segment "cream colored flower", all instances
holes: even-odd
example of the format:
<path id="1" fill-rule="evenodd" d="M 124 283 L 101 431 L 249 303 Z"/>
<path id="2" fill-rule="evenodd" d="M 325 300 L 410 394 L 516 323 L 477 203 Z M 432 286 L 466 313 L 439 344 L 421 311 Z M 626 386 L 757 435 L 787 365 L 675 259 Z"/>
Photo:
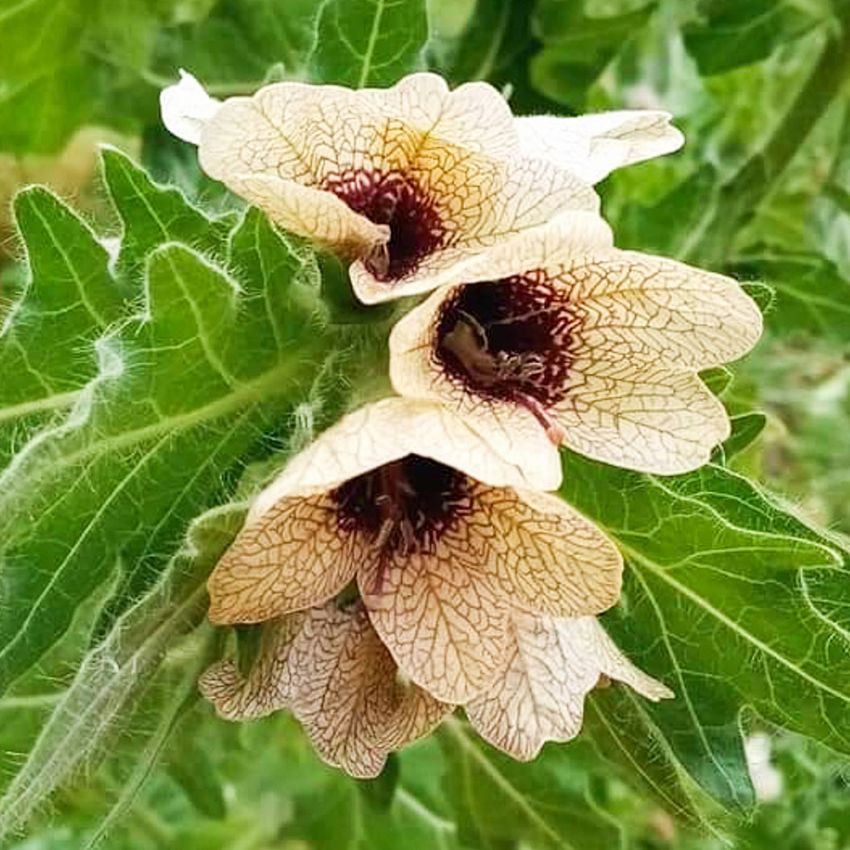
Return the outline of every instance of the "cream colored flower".
<path id="1" fill-rule="evenodd" d="M 509 622 L 515 608 L 550 616 L 584 616 L 604 611 L 618 600 L 623 562 L 617 550 L 595 526 L 553 495 L 532 490 L 517 468 L 499 457 L 460 419 L 438 404 L 391 398 L 351 413 L 299 455 L 255 501 L 242 531 L 209 578 L 210 619 L 217 624 L 254 623 L 323 604 L 355 578 L 370 620 L 403 673 L 442 702 L 464 703 L 492 683 L 508 652 Z M 557 486 L 559 471 L 553 463 L 550 474 L 550 483 Z"/>
<path id="2" fill-rule="evenodd" d="M 361 779 L 376 776 L 383 768 L 387 755 L 431 731 L 453 709 L 414 685 L 403 681 L 393 660 L 375 632 L 361 603 L 355 603 L 342 608 L 331 602 L 322 607 L 276 620 L 266 626 L 258 659 L 245 679 L 230 660 L 213 665 L 200 680 L 201 691 L 215 706 L 220 716 L 230 720 L 254 719 L 283 708 L 290 709 L 303 726 L 320 756 L 326 761 Z"/>
<path id="3" fill-rule="evenodd" d="M 594 617 L 568 618 L 540 617 L 516 611 L 512 613 L 510 648 L 507 667 L 494 681 L 489 689 L 472 700 L 464 708 L 472 725 L 485 740 L 517 759 L 526 761 L 536 757 L 545 741 L 565 742 L 573 738 L 581 731 L 585 696 L 601 682 L 608 678 L 624 682 L 642 695 L 654 701 L 674 696 L 665 686 L 640 671 L 625 658 Z"/>
<path id="4" fill-rule="evenodd" d="M 464 278 L 436 292 L 397 323 L 390 337 L 392 383 L 400 395 L 438 401 L 456 412 L 499 453 L 523 467 L 536 459 L 518 454 L 510 438 L 536 426 L 553 440 L 597 460 L 642 471 L 671 474 L 695 469 L 707 461 L 714 446 L 729 435 L 729 421 L 723 406 L 699 380 L 697 372 L 738 358 L 754 346 L 762 331 L 761 312 L 734 280 L 667 259 L 614 248 L 610 228 L 595 215 L 571 213 L 559 216 L 546 226 L 513 238 L 466 268 Z"/>
<path id="5" fill-rule="evenodd" d="M 683 141 L 665 113 L 611 113 L 574 120 L 542 116 L 515 120 L 504 98 L 487 83 L 467 83 L 451 92 L 439 75 L 423 73 L 410 75 L 391 88 L 354 90 L 287 82 L 265 86 L 252 96 L 213 101 L 188 74 L 161 94 L 164 124 L 175 134 L 198 145 L 202 169 L 266 212 L 280 226 L 322 243 L 353 260 L 349 274 L 358 297 L 367 304 L 427 291 L 456 278 L 466 261 L 512 235 L 540 225 L 563 209 L 597 211 L 598 199 L 588 184 L 616 167 L 676 149 Z"/>
<path id="6" fill-rule="evenodd" d="M 231 660 L 217 663 L 201 677 L 200 688 L 222 717 L 233 721 L 255 719 L 284 708 L 293 711 L 324 760 L 360 778 L 373 777 L 380 772 L 388 754 L 431 732 L 454 708 L 405 679 L 373 628 L 360 601 L 340 607 L 334 602 L 272 621 L 266 625 L 257 661 L 244 678 Z M 557 619 L 513 611 L 510 615 L 507 652 L 492 683 L 464 706 L 469 722 L 489 743 L 523 762 L 535 758 L 546 741 L 564 742 L 576 737 L 582 728 L 585 695 L 609 678 L 625 683 L 649 699 L 656 700 L 673 696 L 666 687 L 637 669 L 623 656 L 594 617 Z"/>

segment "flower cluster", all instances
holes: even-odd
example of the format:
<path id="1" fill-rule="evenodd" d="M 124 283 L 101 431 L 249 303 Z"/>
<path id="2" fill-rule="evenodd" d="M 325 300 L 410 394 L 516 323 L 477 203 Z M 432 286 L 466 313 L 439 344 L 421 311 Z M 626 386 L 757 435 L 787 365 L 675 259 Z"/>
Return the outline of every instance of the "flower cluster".
<path id="1" fill-rule="evenodd" d="M 697 372 L 742 356 L 761 335 L 761 313 L 733 280 L 667 259 L 616 249 L 592 186 L 615 168 L 676 150 L 683 140 L 664 112 L 623 111 L 576 118 L 514 117 L 502 95 L 483 82 L 450 89 L 436 74 L 413 74 L 386 91 L 279 82 L 248 96 L 216 101 L 189 75 L 162 93 L 163 120 L 174 134 L 198 146 L 201 167 L 288 230 L 309 238 L 348 261 L 353 292 L 366 304 L 428 293 L 397 322 L 389 338 L 391 383 L 396 395 L 352 411 L 294 458 L 254 502 L 243 528 L 210 577 L 210 619 L 217 624 L 264 623 L 262 647 L 247 676 L 226 660 L 207 671 L 200 686 L 224 718 L 245 719 L 287 707 L 301 721 L 321 756 L 357 776 L 375 776 L 390 752 L 428 732 L 459 705 L 482 737 L 519 759 L 532 759 L 546 740 L 565 741 L 579 733 L 585 696 L 602 681 L 618 679 L 653 701 L 673 694 L 637 669 L 615 647 L 595 618 L 618 601 L 623 565 L 619 551 L 596 526 L 551 492 L 561 486 L 560 446 L 630 469 L 669 475 L 697 468 L 730 430 L 725 410 L 701 382 Z"/>

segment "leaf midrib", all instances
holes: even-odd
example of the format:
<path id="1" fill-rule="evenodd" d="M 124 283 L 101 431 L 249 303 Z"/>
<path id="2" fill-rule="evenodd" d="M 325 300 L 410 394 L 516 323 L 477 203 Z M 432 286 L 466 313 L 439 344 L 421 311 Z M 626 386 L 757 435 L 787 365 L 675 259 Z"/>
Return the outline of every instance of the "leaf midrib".
<path id="1" fill-rule="evenodd" d="M 242 384 L 232 392 L 191 411 L 164 418 L 155 423 L 131 430 L 94 442 L 51 463 L 46 475 L 52 477 L 88 458 L 105 455 L 158 438 L 164 434 L 177 434 L 203 424 L 226 416 L 253 402 L 270 398 L 269 391 L 276 388 L 280 394 L 286 392 L 287 384 L 285 378 L 298 371 L 299 363 L 294 359 L 282 363 L 253 380 Z M 0 475 L 0 510 L 8 509 L 11 503 L 17 503 L 28 486 L 40 485 L 45 481 L 45 474 L 24 476 L 24 485 L 16 488 L 14 480 L 18 464 L 27 459 L 25 450 L 18 457 L 18 462 L 11 465 Z"/>

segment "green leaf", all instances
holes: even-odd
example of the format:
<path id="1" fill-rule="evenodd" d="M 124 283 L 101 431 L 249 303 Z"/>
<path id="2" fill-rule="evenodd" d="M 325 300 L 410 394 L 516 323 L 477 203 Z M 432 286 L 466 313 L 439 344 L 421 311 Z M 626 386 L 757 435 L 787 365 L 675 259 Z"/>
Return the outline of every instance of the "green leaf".
<path id="1" fill-rule="evenodd" d="M 841 275 L 833 264 L 822 258 L 812 255 L 783 255 L 773 252 L 769 256 L 756 258 L 741 268 L 743 272 L 753 270 L 770 284 L 776 293 L 769 319 L 769 329 L 774 333 L 782 335 L 812 336 L 847 345 L 850 341 L 850 281 Z"/>
<path id="2" fill-rule="evenodd" d="M 663 478 L 627 472 L 571 455 L 566 458 L 564 494 L 567 500 L 604 527 L 623 550 L 628 565 L 623 602 L 604 621 L 624 653 L 676 692 L 676 699 L 645 707 L 670 747 L 696 780 L 725 805 L 747 809 L 753 801 L 739 734 L 740 711 L 747 705 L 779 725 L 811 736 L 842 752 L 850 752 L 850 738 L 843 732 L 850 720 L 850 655 L 841 610 L 849 599 L 847 572 L 837 546 L 808 527 L 734 472 L 710 465 L 691 475 Z"/>
<path id="3" fill-rule="evenodd" d="M 316 276 L 312 256 L 289 245 L 257 212 L 249 212 L 230 238 L 228 257 L 222 267 L 184 245 L 167 242 L 147 257 L 145 300 L 137 314 L 98 342 L 99 374 L 80 396 L 66 422 L 42 433 L 22 450 L 1 477 L 2 575 L 8 603 L 0 611 L 0 691 L 32 664 L 67 629 L 75 606 L 117 569 L 123 570 L 110 617 L 156 580 L 193 517 L 227 498 L 246 457 L 262 451 L 289 411 L 304 397 L 321 364 L 325 342 L 318 324 L 315 305 L 278 314 L 281 292 L 290 287 L 305 289 L 303 278 Z M 240 267 L 248 238 L 257 241 L 244 276 Z"/>
<path id="4" fill-rule="evenodd" d="M 440 739 L 448 767 L 446 779 L 447 792 L 456 816 L 461 842 L 468 846 L 489 848 L 506 847 L 522 842 L 535 847 L 550 847 L 562 850 L 606 850 L 622 844 L 623 828 L 594 796 L 587 775 L 562 759 L 557 749 L 548 748 L 530 765 L 521 764 L 488 746 L 467 727 L 455 719 L 449 719 L 440 729 Z"/>
<path id="5" fill-rule="evenodd" d="M 700 373 L 700 377 L 713 394 L 721 397 L 730 385 L 733 379 L 733 374 L 728 368 L 720 366 Z"/>
<path id="6" fill-rule="evenodd" d="M 166 28 L 159 34 L 154 62 L 157 73 L 165 78 L 175 79 L 179 68 L 188 68 L 215 94 L 226 95 L 249 92 L 260 85 L 273 65 L 280 64 L 288 78 L 296 78 L 302 74 L 314 42 L 318 16 L 322 5 L 318 0 L 289 0 L 285 3 L 266 0 L 224 0 L 215 4 L 208 15 L 197 21 Z"/>
<path id="7" fill-rule="evenodd" d="M 87 654 L 68 689 L 64 691 L 42 728 L 38 738 L 0 801 L 0 839 L 19 827 L 84 765 L 90 766 L 109 757 L 136 703 L 155 683 L 161 661 L 180 636 L 192 631 L 203 619 L 207 604 L 204 584 L 208 573 L 237 530 L 243 517 L 242 509 L 228 506 L 213 510 L 193 523 L 186 545 L 175 557 L 154 589 L 121 617 L 102 641 Z M 132 794 L 135 771 L 142 770 L 137 779 L 144 779 L 145 763 L 158 753 L 188 695 L 195 694 L 195 681 L 205 660 L 202 653 L 178 668 L 179 688 L 172 677 L 165 694 L 167 701 L 157 707 L 151 737 L 143 736 L 138 722 L 131 727 L 138 733 L 136 757 L 124 761 L 123 768 L 130 768 L 131 779 L 121 785 L 121 795 Z M 118 796 L 116 813 L 124 804 L 124 796 Z"/>
<path id="8" fill-rule="evenodd" d="M 220 253 L 225 246 L 228 234 L 235 222 L 234 216 L 211 219 L 190 204 L 177 188 L 156 185 L 128 156 L 113 148 L 104 148 L 102 152 L 102 168 L 105 185 L 122 224 L 122 231 L 116 269 L 120 276 L 130 279 L 141 274 L 146 257 L 157 246 L 169 241 L 178 241 L 199 251 Z"/>
<path id="9" fill-rule="evenodd" d="M 307 793 L 295 793 L 293 820 L 281 831 L 284 836 L 304 840 L 310 847 L 325 848 L 347 847 L 353 850 L 374 850 L 378 848 L 403 848 L 407 850 L 459 850 L 455 826 L 414 786 L 421 776 L 417 768 L 419 764 L 415 748 L 388 762 L 391 777 L 384 775 L 368 783 L 358 782 L 336 771 L 322 770 L 318 787 L 310 787 Z M 391 800 L 387 795 L 388 785 L 393 786 Z M 401 777 L 396 776 L 401 761 Z M 371 788 L 364 792 L 364 784 Z"/>
<path id="10" fill-rule="evenodd" d="M 731 434 L 718 450 L 718 455 L 726 462 L 752 444 L 763 431 L 767 423 L 767 418 L 764 413 L 756 412 L 731 417 Z"/>
<path id="11" fill-rule="evenodd" d="M 684 40 L 687 49 L 697 62 L 700 72 L 705 75 L 719 74 L 766 58 L 781 44 L 803 34 L 816 23 L 795 5 L 784 0 L 749 0 L 745 4 L 734 0 L 700 0 L 698 9 L 702 19 L 698 24 L 689 25 L 684 31 Z"/>
<path id="12" fill-rule="evenodd" d="M 690 825 L 701 831 L 722 835 L 718 826 L 726 828 L 717 806 L 687 772 L 670 747 L 662 731 L 647 711 L 647 703 L 627 686 L 615 685 L 596 691 L 587 699 L 581 739 L 571 746 L 579 746 L 581 741 L 589 741 L 599 759 L 631 785 L 649 794 L 664 811 L 679 823 Z"/>
<path id="13" fill-rule="evenodd" d="M 120 3 L 87 3 L 77 0 L 55 3 L 50 0 L 0 0 L 0 25 L 3 35 L 3 49 L 0 54 L 0 150 L 15 153 L 50 153 L 58 150 L 77 127 L 95 123 L 126 130 L 138 123 L 137 105 L 128 94 L 139 87 L 140 80 L 132 70 L 144 67 L 152 42 L 152 36 L 158 22 L 153 5 L 145 0 L 124 0 Z M 168 3 L 159 4 L 164 12 Z"/>
<path id="14" fill-rule="evenodd" d="M 544 45 L 543 50 L 532 60 L 530 72 L 533 85 L 547 97 L 578 112 L 585 106 L 586 92 L 625 45 L 648 21 L 657 4 L 653 2 L 625 14 L 594 18 L 584 14 L 581 4 L 566 3 L 561 0 L 541 0 L 535 11 L 535 29 Z"/>
<path id="15" fill-rule="evenodd" d="M 6 317 L 0 334 L 0 471 L 7 465 L 13 453 L 34 431 L 66 413 L 78 397 L 81 387 L 97 373 L 93 343 L 122 315 L 122 297 L 108 270 L 108 254 L 88 226 L 48 190 L 34 187 L 18 194 L 14 206 L 16 220 L 26 251 L 30 278 L 21 297 Z"/>
<path id="16" fill-rule="evenodd" d="M 323 5 L 310 67 L 312 78 L 318 82 L 335 83 L 356 87 L 391 85 L 405 74 L 420 67 L 421 55 L 429 34 L 426 0 L 328 0 Z"/>

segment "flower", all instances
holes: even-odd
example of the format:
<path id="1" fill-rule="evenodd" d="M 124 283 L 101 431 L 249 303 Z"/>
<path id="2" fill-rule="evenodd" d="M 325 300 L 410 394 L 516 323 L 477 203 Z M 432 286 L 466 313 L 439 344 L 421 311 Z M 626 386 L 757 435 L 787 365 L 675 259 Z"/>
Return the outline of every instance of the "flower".
<path id="1" fill-rule="evenodd" d="M 256 623 L 325 603 L 355 579 L 372 624 L 404 674 L 444 703 L 464 703 L 492 683 L 508 652 L 509 620 L 514 607 L 547 616 L 583 616 L 601 612 L 617 602 L 623 565 L 619 552 L 595 526 L 555 496 L 533 490 L 515 466 L 499 458 L 463 421 L 441 406 L 391 397 L 349 414 L 294 459 L 256 499 L 241 532 L 209 577 L 210 619 L 217 624 Z M 555 487 L 560 477 L 556 466 L 550 482 Z"/>
<path id="2" fill-rule="evenodd" d="M 510 649 L 506 669 L 497 676 L 490 688 L 470 701 L 464 708 L 470 723 L 485 740 L 517 759 L 525 761 L 533 759 L 546 741 L 564 742 L 574 738 L 582 729 L 584 696 L 608 678 L 626 683 L 643 696 L 655 701 L 673 696 L 671 691 L 633 666 L 619 650 L 594 617 L 552 618 L 513 611 L 511 622 Z"/>
<path id="3" fill-rule="evenodd" d="M 371 625 L 365 609 L 360 601 L 341 606 L 331 603 L 272 621 L 264 628 L 260 650 L 252 668 L 244 678 L 231 660 L 219 662 L 207 670 L 200 680 L 201 693 L 215 705 L 218 715 L 229 720 L 251 720 L 288 707 L 302 724 L 322 759 L 362 779 L 378 775 L 389 753 L 431 732 L 455 707 L 439 700 L 405 679 Z M 594 617 L 556 619 L 513 611 L 510 617 L 508 651 L 493 682 L 464 706 L 468 720 L 485 740 L 515 758 L 526 761 L 536 757 L 545 741 L 569 741 L 581 731 L 585 695 L 609 678 L 624 682 L 651 701 L 673 696 L 668 689 L 636 668 L 623 656 Z"/>
<path id="4" fill-rule="evenodd" d="M 278 225 L 332 248 L 353 261 L 349 271 L 356 294 L 366 304 L 427 291 L 456 278 L 464 263 L 514 234 L 541 225 L 561 209 L 598 210 L 598 199 L 588 183 L 616 167 L 677 149 L 683 141 L 665 113 L 621 112 L 573 120 L 544 116 L 514 119 L 504 98 L 488 83 L 467 83 L 450 92 L 443 78 L 431 73 L 411 74 L 389 89 L 351 89 L 286 82 L 263 87 L 251 97 L 233 97 L 221 103 L 208 97 L 198 82 L 184 73 L 180 83 L 163 91 L 161 99 L 164 124 L 176 135 L 198 145 L 201 168 L 268 214 Z"/>
<path id="5" fill-rule="evenodd" d="M 243 678 L 232 661 L 222 661 L 207 670 L 200 680 L 200 690 L 215 706 L 219 715 L 232 721 L 259 718 L 282 708 L 289 708 L 303 726 L 320 756 L 327 762 L 363 779 L 379 775 L 388 754 L 430 732 L 453 708 L 398 676 L 397 667 L 372 627 L 361 603 L 355 603 L 341 608 L 332 603 L 273 621 L 266 627 L 259 656 L 247 678 Z"/>
<path id="6" fill-rule="evenodd" d="M 408 397 L 438 401 L 456 412 L 498 452 L 523 467 L 537 459 L 519 456 L 511 436 L 537 426 L 554 441 L 597 460 L 641 471 L 670 474 L 693 470 L 707 461 L 714 446 L 729 435 L 729 421 L 723 406 L 700 381 L 697 372 L 736 359 L 753 347 L 762 332 L 762 318 L 757 306 L 732 279 L 659 257 L 614 248 L 610 228 L 597 216 L 567 212 L 545 226 L 512 239 L 464 269 L 465 277 L 436 292 L 398 321 L 390 336 L 390 372 L 395 392 Z"/>

